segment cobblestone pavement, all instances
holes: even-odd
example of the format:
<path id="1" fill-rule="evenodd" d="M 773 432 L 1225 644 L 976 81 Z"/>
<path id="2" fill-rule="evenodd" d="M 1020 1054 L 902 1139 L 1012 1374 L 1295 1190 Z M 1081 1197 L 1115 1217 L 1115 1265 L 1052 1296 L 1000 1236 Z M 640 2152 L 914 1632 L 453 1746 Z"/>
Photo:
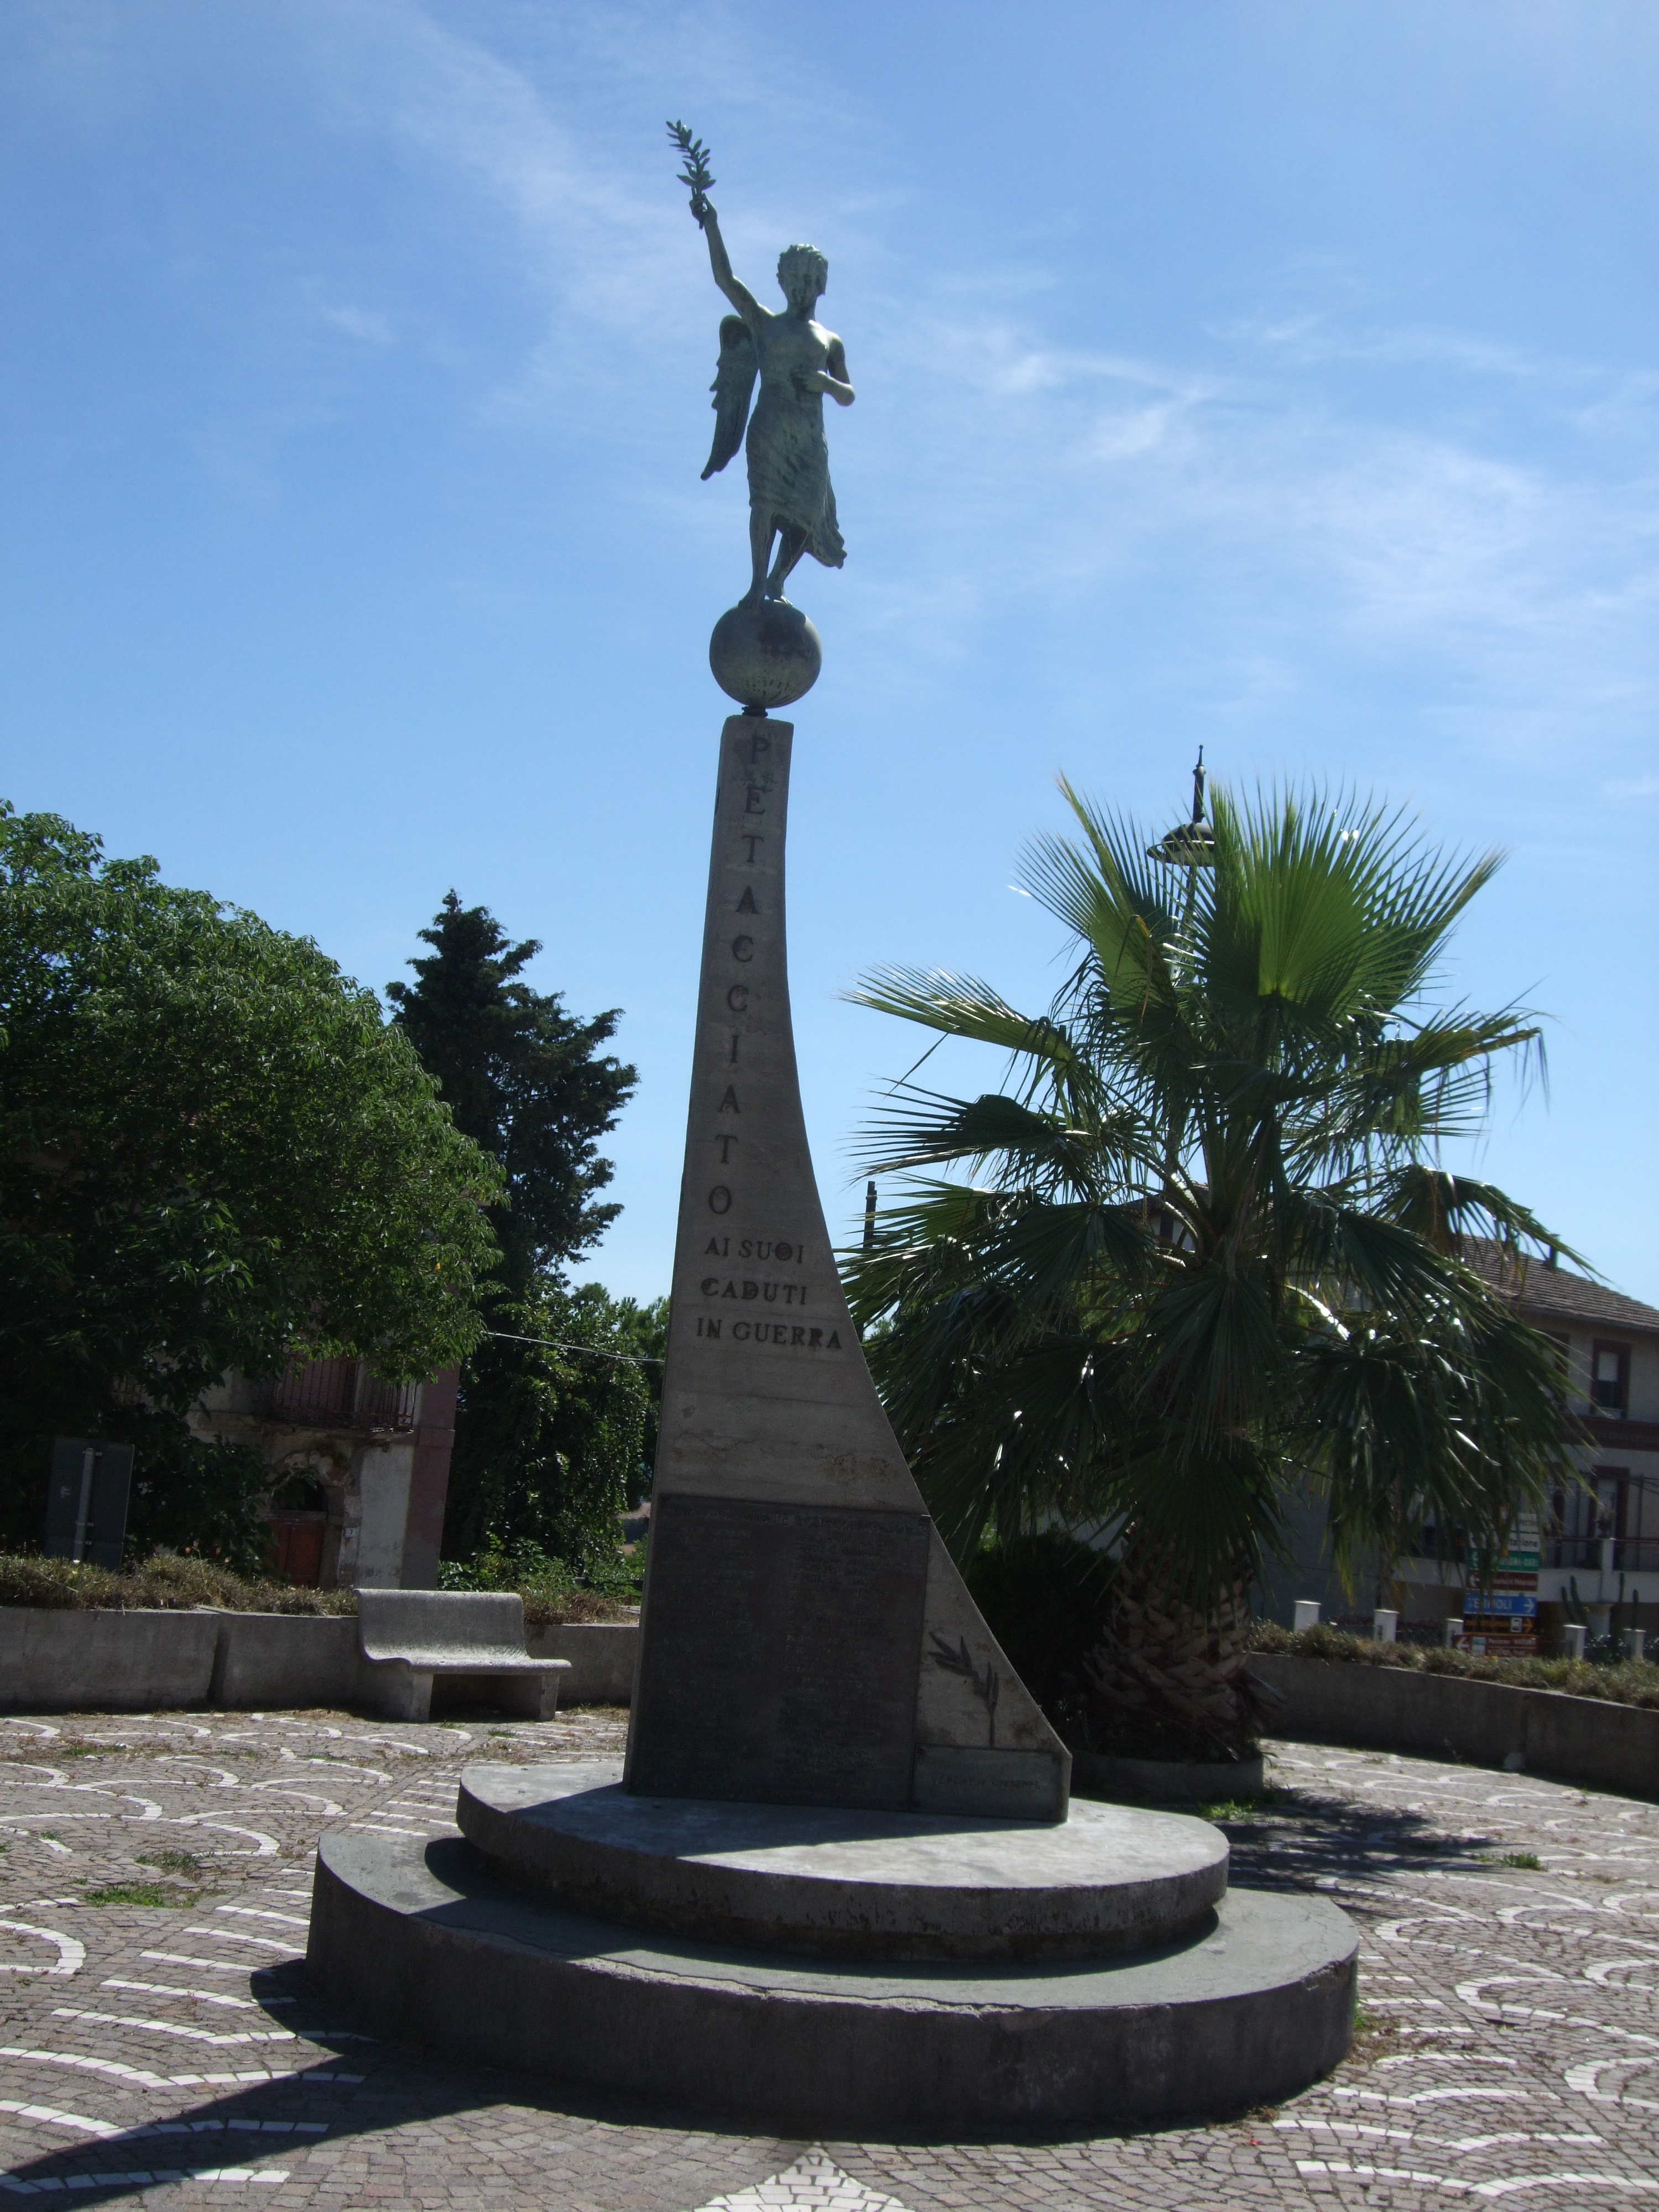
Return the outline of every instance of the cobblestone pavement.
<path id="1" fill-rule="evenodd" d="M 329 1826 L 397 1834 L 447 1832 L 459 1770 L 470 1759 L 590 1758 L 620 1749 L 625 1716 L 589 1711 L 541 1725 L 475 1722 L 401 1729 L 337 1714 L 86 1716 L 0 1722 L 0 2192 L 222 2204 L 255 2194 L 272 2209 L 465 2205 L 572 2212 L 676 2212 L 809 2204 L 840 2212 L 958 2212 L 958 2208 L 1221 2208 L 1350 2204 L 1428 2207 L 1457 2197 L 1603 2208 L 1659 2199 L 1659 1808 L 1531 1778 L 1416 1759 L 1279 1746 L 1263 1804 L 1226 1817 L 1239 1883 L 1328 1891 L 1363 1928 L 1363 2033 L 1341 2069 L 1278 2111 L 1130 2136 L 1028 2142 L 807 2143 L 694 2116 L 597 2100 L 367 2038 L 307 1986 L 301 1966 L 315 1837 Z"/>

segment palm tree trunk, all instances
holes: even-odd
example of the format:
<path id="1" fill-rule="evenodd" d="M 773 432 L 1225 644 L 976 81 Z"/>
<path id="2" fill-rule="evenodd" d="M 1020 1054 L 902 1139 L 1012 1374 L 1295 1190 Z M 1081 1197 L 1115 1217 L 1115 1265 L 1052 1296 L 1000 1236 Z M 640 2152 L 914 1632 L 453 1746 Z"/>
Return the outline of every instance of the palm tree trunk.
<path id="1" fill-rule="evenodd" d="M 1121 1756 L 1222 1761 L 1245 1756 L 1256 1735 L 1260 1703 L 1247 1668 L 1243 1634 L 1248 1620 L 1248 1583 L 1240 1577 L 1212 1590 L 1207 1602 L 1194 1606 L 1178 1594 L 1172 1561 L 1166 1556 L 1139 1553 L 1132 1530 L 1121 1563 L 1108 1636 L 1086 1662 L 1084 1704 L 1092 1748 Z"/>

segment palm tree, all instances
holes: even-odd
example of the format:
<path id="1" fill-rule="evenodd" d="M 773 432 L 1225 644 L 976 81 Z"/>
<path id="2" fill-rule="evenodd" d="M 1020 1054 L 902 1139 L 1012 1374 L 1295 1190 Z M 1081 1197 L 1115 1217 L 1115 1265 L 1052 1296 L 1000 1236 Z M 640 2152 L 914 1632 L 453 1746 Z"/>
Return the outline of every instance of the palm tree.
<path id="1" fill-rule="evenodd" d="M 1368 1552 L 1396 1553 L 1413 1518 L 1491 1542 L 1556 1473 L 1565 1434 L 1554 1351 L 1464 1255 L 1473 1233 L 1517 1260 L 1525 1243 L 1565 1245 L 1502 1190 L 1445 1171 L 1436 1148 L 1480 1125 L 1495 1060 L 1539 1054 L 1538 1027 L 1516 1007 L 1486 1015 L 1428 1003 L 1453 924 L 1499 862 L 1446 860 L 1400 814 L 1316 793 L 1228 798 L 1148 852 L 1142 832 L 1061 785 L 1082 836 L 1039 840 L 1026 856 L 1024 885 L 1073 934 L 1077 963 L 1046 1015 L 1026 1016 L 976 977 L 887 967 L 862 978 L 854 1001 L 1011 1055 L 1005 1089 L 968 1100 L 901 1083 L 872 1127 L 870 1170 L 907 1178 L 848 1273 L 878 1384 L 952 1550 L 1054 1522 L 1105 1526 L 1116 1557 L 1111 1633 L 1089 1669 L 1089 1728 L 1121 1749 L 1231 1757 L 1250 1739 L 1255 1717 L 1238 1636 L 1262 1555 L 1282 1544 L 1286 1499 L 1304 1482 L 1323 1491 L 1337 1565 L 1351 1577 Z M 969 1180 L 928 1174 L 955 1163 Z"/>

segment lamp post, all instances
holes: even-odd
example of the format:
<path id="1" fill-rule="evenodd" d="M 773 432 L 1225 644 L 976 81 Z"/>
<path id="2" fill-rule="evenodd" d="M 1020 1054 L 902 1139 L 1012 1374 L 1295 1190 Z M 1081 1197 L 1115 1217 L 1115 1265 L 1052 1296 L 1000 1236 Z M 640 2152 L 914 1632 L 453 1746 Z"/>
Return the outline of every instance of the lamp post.
<path id="1" fill-rule="evenodd" d="M 1190 819 L 1170 830 L 1162 840 L 1146 848 L 1146 857 L 1166 866 L 1187 867 L 1189 871 L 1188 911 L 1196 878 L 1190 873 L 1198 868 L 1214 865 L 1214 836 L 1204 816 L 1206 777 L 1201 745 L 1193 773 L 1193 801 Z"/>
<path id="2" fill-rule="evenodd" d="M 1181 915 L 1180 937 L 1185 941 L 1190 931 L 1195 900 L 1198 870 L 1214 866 L 1215 836 L 1205 817 L 1206 772 L 1201 744 L 1193 772 L 1193 800 L 1190 817 L 1146 849 L 1148 859 L 1169 867 L 1187 869 L 1187 883 Z M 1178 1170 L 1184 1141 L 1184 1122 L 1178 1114 L 1172 1112 L 1164 1161 L 1166 1200 Z"/>

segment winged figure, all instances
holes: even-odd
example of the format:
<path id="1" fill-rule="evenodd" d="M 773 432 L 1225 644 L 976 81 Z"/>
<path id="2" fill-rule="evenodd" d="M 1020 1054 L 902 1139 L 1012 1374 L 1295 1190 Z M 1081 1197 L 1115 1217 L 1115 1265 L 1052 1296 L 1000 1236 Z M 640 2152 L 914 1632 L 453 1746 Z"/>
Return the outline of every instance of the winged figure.
<path id="1" fill-rule="evenodd" d="M 722 317 L 720 327 L 720 352 L 714 380 L 710 388 L 715 396 L 712 403 L 717 419 L 708 460 L 701 476 L 703 482 L 726 467 L 742 444 L 758 366 L 754 341 L 740 315 Z"/>
<path id="2" fill-rule="evenodd" d="M 827 284 L 828 262 L 814 247 L 792 244 L 781 256 L 776 274 L 788 306 L 782 312 L 765 308 L 732 272 L 713 206 L 696 191 L 691 209 L 706 234 L 714 279 L 737 312 L 722 319 L 713 403 L 717 422 L 704 479 L 724 469 L 745 441 L 750 504 L 751 585 L 741 605 L 782 599 L 788 575 L 806 552 L 828 567 L 842 567 L 846 558 L 830 477 L 822 406 L 826 395 L 845 407 L 854 401 L 841 339 L 816 322 L 813 311 Z M 757 377 L 761 392 L 750 413 Z"/>

